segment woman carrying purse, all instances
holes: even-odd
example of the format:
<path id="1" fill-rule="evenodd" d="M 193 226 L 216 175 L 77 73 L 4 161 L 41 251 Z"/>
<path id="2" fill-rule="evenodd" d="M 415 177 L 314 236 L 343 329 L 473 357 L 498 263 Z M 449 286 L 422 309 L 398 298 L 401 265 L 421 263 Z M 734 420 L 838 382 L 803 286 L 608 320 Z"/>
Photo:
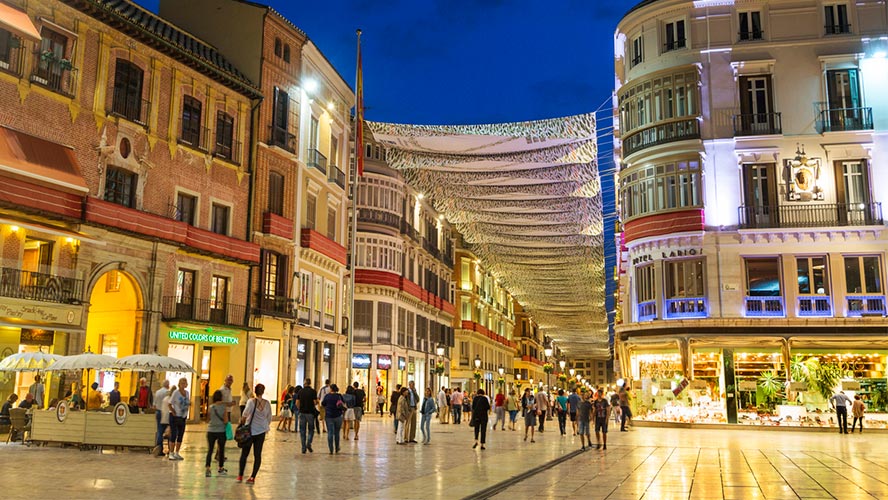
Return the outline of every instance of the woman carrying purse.
<path id="1" fill-rule="evenodd" d="M 241 482 L 251 448 L 253 452 L 254 461 L 252 473 L 246 482 L 251 485 L 255 483 L 255 477 L 261 465 L 261 456 L 265 438 L 269 430 L 272 416 L 269 401 L 263 399 L 265 388 L 264 384 L 257 384 L 254 392 L 256 396 L 248 401 L 240 423 L 250 426 L 251 439 L 243 445 L 239 465 L 239 470 L 236 482 Z"/>
<path id="2" fill-rule="evenodd" d="M 211 464 L 215 445 L 218 443 L 219 451 L 218 459 L 219 461 L 217 472 L 218 475 L 224 475 L 228 473 L 224 466 L 225 455 L 224 451 L 226 440 L 226 426 L 228 419 L 227 405 L 222 401 L 223 397 L 221 390 L 216 390 L 212 396 L 212 405 L 208 408 L 209 420 L 207 431 L 208 452 L 206 457 L 205 472 L 205 477 L 211 477 Z"/>

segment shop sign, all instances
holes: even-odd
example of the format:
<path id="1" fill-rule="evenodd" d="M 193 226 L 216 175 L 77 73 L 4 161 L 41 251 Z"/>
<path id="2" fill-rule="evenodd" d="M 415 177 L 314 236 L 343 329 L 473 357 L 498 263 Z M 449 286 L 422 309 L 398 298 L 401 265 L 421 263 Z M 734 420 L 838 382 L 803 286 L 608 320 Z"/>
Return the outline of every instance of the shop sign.
<path id="1" fill-rule="evenodd" d="M 377 355 L 377 369 L 386 370 L 390 369 L 392 365 L 392 360 L 390 355 Z"/>
<path id="2" fill-rule="evenodd" d="M 371 365 L 371 358 L 370 354 L 357 353 L 352 355 L 352 368 L 361 369 L 368 369 Z"/>
<path id="3" fill-rule="evenodd" d="M 842 390 L 853 391 L 860 391 L 860 382 L 858 381 L 844 380 L 841 382 L 842 386 Z"/>
<path id="4" fill-rule="evenodd" d="M 45 330 L 27 329 L 21 329 L 20 344 L 31 345 L 52 346 L 54 339 L 54 332 Z"/>
<path id="5" fill-rule="evenodd" d="M 204 333 L 176 331 L 169 331 L 168 336 L 170 340 L 217 344 L 230 345 L 239 345 L 239 338 L 235 336 Z"/>
<path id="6" fill-rule="evenodd" d="M 71 325 L 80 325 L 82 311 L 82 307 L 78 306 L 71 306 L 44 304 L 36 304 L 26 301 L 18 301 L 15 299 L 5 299 L 0 305 L 0 317 L 14 319 L 19 321 L 50 324 Z"/>
<path id="7" fill-rule="evenodd" d="M 398 360 L 398 370 L 404 370 L 406 367 L 406 359 L 403 357 L 399 357 Z"/>
<path id="8" fill-rule="evenodd" d="M 674 396 L 678 396 L 684 389 L 688 387 L 689 383 L 689 381 L 685 378 L 683 378 L 676 386 L 672 391 L 674 395 Z"/>
<path id="9" fill-rule="evenodd" d="M 125 424 L 129 413 L 128 405 L 122 402 L 120 402 L 114 407 L 113 411 L 114 419 L 117 425 L 121 425 Z"/>
<path id="10" fill-rule="evenodd" d="M 408 365 L 408 372 L 412 373 L 415 372 L 415 364 L 414 362 L 410 362 Z"/>
<path id="11" fill-rule="evenodd" d="M 756 391 L 757 386 L 755 381 L 743 380 L 738 382 L 738 389 L 741 391 Z"/>
<path id="12" fill-rule="evenodd" d="M 680 249 L 667 250 L 639 255 L 632 259 L 632 264 L 633 266 L 657 260 L 697 256 L 702 256 L 703 252 L 702 249 L 696 248 L 678 248 Z"/>
<path id="13" fill-rule="evenodd" d="M 808 383 L 806 382 L 799 382 L 795 381 L 797 382 L 790 382 L 789 387 L 790 391 L 796 391 L 803 392 L 808 390 Z"/>

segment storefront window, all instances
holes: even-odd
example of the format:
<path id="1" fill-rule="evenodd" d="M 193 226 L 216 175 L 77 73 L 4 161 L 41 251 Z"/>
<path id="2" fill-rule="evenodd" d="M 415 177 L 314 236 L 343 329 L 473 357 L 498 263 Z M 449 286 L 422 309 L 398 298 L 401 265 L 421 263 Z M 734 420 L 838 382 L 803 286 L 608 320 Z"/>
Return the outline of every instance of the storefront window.
<path id="1" fill-rule="evenodd" d="M 297 344 L 296 380 L 299 385 L 303 383 L 307 375 L 306 368 L 306 362 L 307 340 L 299 340 Z"/>
<path id="2" fill-rule="evenodd" d="M 657 317 L 656 302 L 655 275 L 655 270 L 653 265 L 636 267 L 636 297 L 638 310 L 637 317 L 637 321 L 646 321 Z"/>
<path id="3" fill-rule="evenodd" d="M 279 358 L 280 348 L 280 341 L 268 339 L 256 339 L 253 368 L 253 381 L 254 385 L 260 383 L 266 386 L 266 394 L 270 395 L 270 399 L 275 403 L 280 393 L 278 389 Z"/>
<path id="4" fill-rule="evenodd" d="M 826 257 L 803 257 L 797 258 L 798 282 L 798 294 L 806 294 L 828 295 L 828 275 L 826 265 Z"/>
<path id="5" fill-rule="evenodd" d="M 704 275 L 704 263 L 703 259 L 669 261 L 664 263 L 665 283 L 666 290 L 665 311 L 667 318 L 697 317 L 706 316 L 706 310 Z"/>
<path id="6" fill-rule="evenodd" d="M 876 256 L 850 256 L 844 258 L 845 267 L 846 293 L 875 294 L 882 294 L 880 257 Z"/>
<path id="7" fill-rule="evenodd" d="M 748 296 L 781 296 L 781 291 L 779 265 L 779 259 L 775 257 L 773 258 L 749 258 L 745 259 L 746 269 L 746 287 Z"/>
<path id="8" fill-rule="evenodd" d="M 776 412 L 776 406 L 781 403 L 786 374 L 781 352 L 758 352 L 737 352 L 734 356 L 734 374 L 737 393 L 738 419 L 739 423 L 752 423 L 759 419 L 759 413 L 766 414 L 772 414 Z"/>

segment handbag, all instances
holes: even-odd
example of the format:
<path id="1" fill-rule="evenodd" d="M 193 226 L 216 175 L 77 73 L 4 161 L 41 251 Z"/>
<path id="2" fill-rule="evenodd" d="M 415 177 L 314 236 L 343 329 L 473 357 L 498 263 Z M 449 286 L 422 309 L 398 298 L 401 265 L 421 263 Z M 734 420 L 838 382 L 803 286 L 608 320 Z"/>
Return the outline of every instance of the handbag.
<path id="1" fill-rule="evenodd" d="M 252 436 L 250 428 L 250 424 L 246 423 L 238 426 L 235 432 L 234 437 L 239 447 L 243 448 L 252 441 Z"/>
<path id="2" fill-rule="evenodd" d="M 234 439 L 234 433 L 233 428 L 230 422 L 226 422 L 225 426 L 225 430 L 226 440 L 230 440 Z"/>

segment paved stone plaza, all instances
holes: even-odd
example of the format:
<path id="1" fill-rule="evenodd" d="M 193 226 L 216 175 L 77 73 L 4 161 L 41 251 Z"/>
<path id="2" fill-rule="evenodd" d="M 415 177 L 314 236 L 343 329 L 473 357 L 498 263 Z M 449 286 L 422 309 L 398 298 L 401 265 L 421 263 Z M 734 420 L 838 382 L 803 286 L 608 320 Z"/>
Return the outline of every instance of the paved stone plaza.
<path id="1" fill-rule="evenodd" d="M 4 478 L 3 499 L 33 498 L 42 492 L 69 499 L 248 498 L 377 498 L 398 499 L 463 498 L 576 450 L 578 438 L 558 435 L 556 421 L 532 444 L 523 442 L 521 431 L 489 432 L 487 451 L 473 450 L 470 427 L 434 424 L 432 444 L 395 445 L 390 418 L 366 417 L 360 441 L 343 442 L 341 455 L 328 455 L 325 435 L 316 436 L 313 454 L 299 455 L 297 433 L 273 432 L 266 444 L 262 468 L 253 487 L 235 482 L 239 449 L 229 443 L 229 476 L 204 478 L 205 439 L 202 426 L 190 426 L 182 453 L 186 460 L 176 463 L 142 453 L 79 451 L 75 448 L 33 447 L 0 444 L 0 469 Z M 848 435 L 789 431 L 705 430 L 638 428 L 629 433 L 611 432 L 608 451 L 589 451 L 509 487 L 494 498 L 674 499 L 837 498 L 841 499 L 888 498 L 888 434 L 880 433 Z"/>

